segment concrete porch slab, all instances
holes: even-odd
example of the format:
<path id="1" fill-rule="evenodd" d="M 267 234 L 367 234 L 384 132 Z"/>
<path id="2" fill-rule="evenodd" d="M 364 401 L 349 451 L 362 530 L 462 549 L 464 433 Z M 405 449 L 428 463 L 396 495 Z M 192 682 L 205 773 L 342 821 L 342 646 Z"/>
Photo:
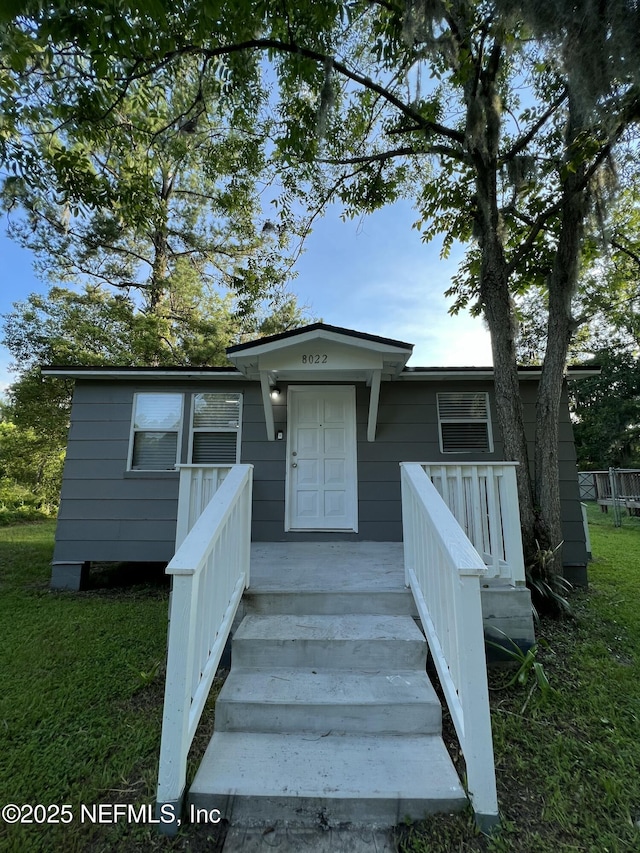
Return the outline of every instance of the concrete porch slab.
<path id="1" fill-rule="evenodd" d="M 364 602 L 369 612 L 417 614 L 411 593 L 404 584 L 404 554 L 402 542 L 345 541 L 341 542 L 253 542 L 251 548 L 251 584 L 245 596 L 249 606 L 239 609 L 239 617 L 247 612 L 262 613 L 314 613 L 361 612 L 357 608 Z M 525 586 L 515 587 L 495 578 L 480 581 L 484 628 L 497 628 L 526 650 L 535 642 L 535 637 L 529 590 Z M 494 656 L 490 647 L 490 659 Z M 288 595 L 290 600 L 280 597 Z"/>

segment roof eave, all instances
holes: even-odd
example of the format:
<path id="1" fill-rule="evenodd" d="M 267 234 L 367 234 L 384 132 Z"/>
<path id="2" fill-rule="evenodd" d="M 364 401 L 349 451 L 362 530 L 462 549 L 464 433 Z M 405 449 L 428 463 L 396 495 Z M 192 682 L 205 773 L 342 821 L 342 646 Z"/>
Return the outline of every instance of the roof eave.
<path id="1" fill-rule="evenodd" d="M 242 374 L 233 367 L 215 368 L 195 368 L 191 367 L 177 368 L 158 368 L 59 366 L 42 366 L 41 371 L 43 375 L 63 378 L 82 379 L 114 379 L 151 380 L 204 378 L 219 379 L 243 379 Z"/>

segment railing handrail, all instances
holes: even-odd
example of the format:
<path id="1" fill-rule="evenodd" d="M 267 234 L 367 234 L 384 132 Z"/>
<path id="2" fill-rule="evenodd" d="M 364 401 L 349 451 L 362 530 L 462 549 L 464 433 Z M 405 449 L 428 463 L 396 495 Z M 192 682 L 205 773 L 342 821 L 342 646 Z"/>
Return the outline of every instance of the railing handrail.
<path id="1" fill-rule="evenodd" d="M 173 808 L 176 821 L 180 814 L 185 789 L 187 755 L 208 696 L 243 592 L 249 584 L 250 568 L 252 465 L 236 465 L 231 468 L 178 548 L 166 571 L 172 576 L 166 678 L 158 781 L 157 808 L 169 803 Z M 167 832 L 175 832 L 179 824 L 175 823 L 170 827 L 162 825 Z M 181 483 L 181 487 L 190 489 L 191 485 L 187 476 Z"/>
<path id="2" fill-rule="evenodd" d="M 468 790 L 478 824 L 486 829 L 498 821 L 498 808 L 488 691 L 480 590 L 480 578 L 486 575 L 488 569 L 438 492 L 420 463 L 401 463 L 402 503 L 406 582 L 412 591 L 466 763 Z"/>
<path id="3" fill-rule="evenodd" d="M 640 474 L 640 468 L 629 469 L 631 468 L 617 468 L 612 465 L 612 469 L 619 473 Z M 610 468 L 605 470 L 581 471 L 577 472 L 580 474 L 601 474 L 608 475 Z"/>
<path id="4" fill-rule="evenodd" d="M 515 469 L 520 463 L 517 461 L 485 461 L 481 462 L 475 461 L 439 461 L 433 462 L 435 461 L 427 462 L 422 461 L 415 464 L 423 465 L 440 466 L 446 467 L 449 466 L 471 466 L 492 468 L 493 467 L 511 467 Z"/>

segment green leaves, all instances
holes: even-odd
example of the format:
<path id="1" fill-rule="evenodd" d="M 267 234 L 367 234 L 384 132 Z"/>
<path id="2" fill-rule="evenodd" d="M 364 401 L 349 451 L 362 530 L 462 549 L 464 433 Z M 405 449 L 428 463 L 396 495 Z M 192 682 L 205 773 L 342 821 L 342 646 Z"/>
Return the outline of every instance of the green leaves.
<path id="1" fill-rule="evenodd" d="M 541 638 L 526 650 L 521 648 L 501 630 L 492 625 L 489 632 L 497 637 L 497 641 L 487 640 L 487 645 L 495 649 L 501 657 L 505 657 L 516 665 L 513 674 L 505 680 L 499 689 L 508 689 L 515 686 L 522 687 L 529 687 L 529 691 L 519 714 L 524 714 L 535 692 L 539 691 L 541 703 L 557 693 L 551 685 L 543 665 L 537 658 L 541 649 L 546 648 L 548 644 L 545 639 Z"/>

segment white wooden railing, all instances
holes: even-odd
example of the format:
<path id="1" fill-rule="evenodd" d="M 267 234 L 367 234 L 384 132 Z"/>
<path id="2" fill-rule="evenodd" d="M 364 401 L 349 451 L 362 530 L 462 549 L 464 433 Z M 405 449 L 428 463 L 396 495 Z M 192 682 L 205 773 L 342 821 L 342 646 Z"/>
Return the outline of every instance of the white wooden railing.
<path id="1" fill-rule="evenodd" d="M 179 466 L 180 475 L 176 533 L 176 550 L 177 550 L 231 469 L 232 465 L 206 465 L 184 464 Z"/>
<path id="2" fill-rule="evenodd" d="M 420 464 L 488 568 L 487 577 L 503 579 L 515 585 L 525 585 L 525 572 L 520 524 L 516 472 L 517 462 L 477 463 L 449 463 L 432 462 Z"/>
<path id="3" fill-rule="evenodd" d="M 401 463 L 402 509 L 406 584 L 411 588 L 466 763 L 468 793 L 479 825 L 485 830 L 498 821 L 498 810 L 484 643 L 480 583 L 488 571 L 482 559 L 471 543 L 419 463 Z"/>
<path id="4" fill-rule="evenodd" d="M 251 511 L 253 465 L 235 465 L 226 469 L 226 475 L 181 543 L 166 570 L 173 578 L 170 604 L 167 667 L 157 798 L 157 808 L 171 804 L 178 818 L 185 789 L 187 755 L 211 687 L 240 599 L 249 582 Z M 195 479 L 192 471 L 184 477 L 184 489 Z"/>

